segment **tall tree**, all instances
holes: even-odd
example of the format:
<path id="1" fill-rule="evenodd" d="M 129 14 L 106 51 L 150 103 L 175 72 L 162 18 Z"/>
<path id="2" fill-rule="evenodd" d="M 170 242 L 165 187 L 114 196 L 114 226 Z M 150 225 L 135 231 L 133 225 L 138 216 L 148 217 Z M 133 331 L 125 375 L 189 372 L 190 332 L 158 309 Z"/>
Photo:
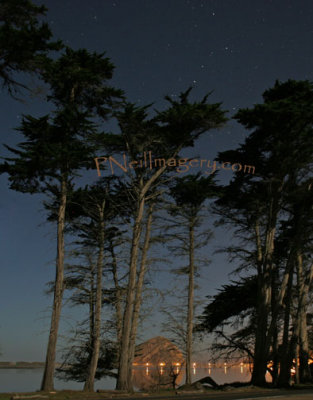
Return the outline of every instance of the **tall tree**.
<path id="1" fill-rule="evenodd" d="M 123 319 L 122 340 L 117 383 L 117 389 L 126 390 L 132 390 L 131 379 L 129 375 L 129 365 L 132 361 L 131 351 L 129 347 L 130 341 L 133 311 L 136 289 L 136 283 L 137 265 L 140 239 L 142 232 L 142 224 L 147 198 L 154 196 L 161 177 L 167 169 L 167 161 L 171 158 L 173 163 L 173 158 L 177 157 L 182 148 L 193 145 L 195 140 L 208 130 L 222 125 L 226 120 L 219 104 L 207 104 L 207 96 L 199 102 L 189 103 L 188 96 L 191 89 L 180 95 L 180 101 L 174 101 L 169 98 L 170 106 L 167 110 L 158 113 L 156 117 L 147 119 L 147 107 L 136 108 L 132 105 L 126 105 L 124 112 L 118 114 L 118 119 L 124 144 L 122 150 L 126 150 L 132 163 L 136 165 L 146 149 L 161 158 L 152 168 L 140 168 L 137 164 L 129 181 L 135 195 L 133 199 L 133 214 L 132 241 L 129 265 L 129 275 Z"/>
<path id="2" fill-rule="evenodd" d="M 312 195 L 310 190 L 311 178 L 308 181 L 301 178 L 299 182 L 295 183 L 288 193 L 286 208 L 290 216 L 288 220 L 283 222 L 281 229 L 283 236 L 292 256 L 292 272 L 290 275 L 289 286 L 286 298 L 284 329 L 283 341 L 281 348 L 281 365 L 278 383 L 284 386 L 288 386 L 290 379 L 290 371 L 293 360 L 296 356 L 296 347 L 299 343 L 300 353 L 300 359 L 299 378 L 300 382 L 311 381 L 311 375 L 308 363 L 309 357 L 309 353 L 307 329 L 307 322 L 308 294 L 312 279 L 312 261 L 311 256 L 313 232 L 312 229 Z M 295 318 L 293 318 L 293 334 L 289 339 L 291 312 L 292 306 L 295 307 Z M 295 288 L 293 288 L 293 272 L 295 272 L 297 277 L 297 283 Z"/>
<path id="3" fill-rule="evenodd" d="M 174 204 L 171 205 L 169 209 L 170 214 L 175 218 L 174 223 L 171 224 L 171 228 L 175 228 L 174 237 L 179 243 L 171 247 L 174 251 L 178 251 L 180 256 L 188 256 L 188 261 L 187 266 L 180 267 L 176 272 L 180 274 L 185 274 L 188 278 L 188 282 L 186 330 L 186 384 L 191 384 L 191 366 L 194 318 L 194 301 L 195 277 L 199 266 L 200 260 L 196 256 L 197 250 L 205 246 L 212 234 L 209 229 L 204 230 L 200 228 L 208 214 L 204 211 L 204 204 L 208 199 L 216 196 L 217 192 L 217 188 L 214 182 L 213 176 L 203 177 L 198 174 L 176 179 L 175 184 L 171 187 L 170 192 L 171 196 L 174 200 Z"/>
<path id="4" fill-rule="evenodd" d="M 279 286 L 273 285 L 275 281 L 274 276 L 278 276 L 278 268 L 275 262 L 275 244 L 277 240 L 278 227 L 285 216 L 286 195 L 300 177 L 308 174 L 313 155 L 312 134 L 312 108 L 313 92 L 312 84 L 307 81 L 294 81 L 290 80 L 284 83 L 276 82 L 274 87 L 263 93 L 264 103 L 256 105 L 251 109 L 242 109 L 233 117 L 252 132 L 241 147 L 237 150 L 220 153 L 219 158 L 223 160 L 227 159 L 231 162 L 250 161 L 255 165 L 256 172 L 255 176 L 249 175 L 237 174 L 228 187 L 225 196 L 220 202 L 224 220 L 231 222 L 239 232 L 244 226 L 251 246 L 255 246 L 256 262 L 252 263 L 257 268 L 258 283 L 257 324 L 254 357 L 254 367 L 252 377 L 252 383 L 256 385 L 264 385 L 267 365 L 277 323 L 278 314 L 286 293 L 288 281 L 290 276 L 295 254 L 294 249 L 290 254 L 280 278 Z M 272 301 L 275 292 L 276 301 Z M 280 289 L 276 291 L 275 286 Z"/>
<path id="5" fill-rule="evenodd" d="M 30 116 L 25 116 L 19 129 L 25 139 L 16 149 L 5 146 L 17 157 L 13 158 L 7 157 L 5 162 L 1 167 L 1 172 L 9 173 L 10 188 L 18 191 L 32 193 L 49 193 L 56 198 L 58 204 L 56 273 L 53 305 L 49 338 L 44 372 L 41 389 L 48 391 L 53 390 L 53 379 L 55 364 L 56 347 L 64 287 L 64 233 L 67 199 L 73 188 L 72 182 L 81 169 L 90 167 L 95 150 L 92 139 L 96 133 L 95 125 L 91 120 L 92 112 L 99 114 L 104 118 L 108 115 L 114 100 L 121 96 L 121 92 L 105 85 L 106 81 L 112 77 L 113 66 L 110 61 L 101 54 L 94 53 L 90 54 L 85 50 L 74 51 L 67 48 L 64 54 L 56 61 L 48 60 L 42 75 L 44 80 L 50 85 L 50 94 L 48 98 L 56 107 L 54 113 L 38 118 Z"/>
<path id="6" fill-rule="evenodd" d="M 87 241 L 90 246 L 94 247 L 97 253 L 96 270 L 94 317 L 94 325 L 92 329 L 92 340 L 90 344 L 90 356 L 84 388 L 85 391 L 94 391 L 94 383 L 100 352 L 101 320 L 102 306 L 103 286 L 102 281 L 104 264 L 106 235 L 113 233 L 107 231 L 108 220 L 112 218 L 114 209 L 110 203 L 109 194 L 109 184 L 106 188 L 102 185 L 98 184 L 79 192 L 77 196 L 81 205 L 81 216 L 88 220 L 81 227 L 81 234 L 87 235 Z"/>
<path id="7" fill-rule="evenodd" d="M 90 346 L 90 356 L 84 388 L 85 391 L 94 391 L 94 384 L 100 352 L 101 345 L 100 341 L 101 337 L 101 320 L 103 289 L 102 279 L 104 266 L 108 264 L 105 260 L 105 256 L 107 249 L 111 247 L 115 237 L 119 235 L 118 228 L 112 224 L 117 218 L 118 214 L 122 215 L 121 211 L 119 207 L 118 195 L 114 189 L 114 182 L 110 179 L 102 180 L 91 186 L 87 186 L 84 190 L 78 190 L 75 195 L 75 203 L 80 205 L 80 222 L 75 224 L 77 233 L 83 238 L 82 245 L 85 244 L 87 247 L 94 248 L 97 254 L 96 269 L 95 295 L 94 314 L 94 324 L 92 330 L 92 340 Z M 114 264 L 116 260 L 112 260 Z"/>

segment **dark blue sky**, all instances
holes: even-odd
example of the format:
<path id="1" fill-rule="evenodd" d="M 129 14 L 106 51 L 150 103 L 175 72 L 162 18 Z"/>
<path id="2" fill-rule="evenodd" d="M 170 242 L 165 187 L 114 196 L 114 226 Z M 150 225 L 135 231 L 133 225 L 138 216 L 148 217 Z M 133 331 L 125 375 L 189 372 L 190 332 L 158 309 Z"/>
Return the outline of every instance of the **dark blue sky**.
<path id="1" fill-rule="evenodd" d="M 74 48 L 84 48 L 101 52 L 105 51 L 116 67 L 112 84 L 125 90 L 128 99 L 141 105 L 152 102 L 160 109 L 165 106 L 163 98 L 166 93 L 174 98 L 192 84 L 193 88 L 192 97 L 198 99 L 213 89 L 212 102 L 221 101 L 231 117 L 240 107 L 248 107 L 261 101 L 263 91 L 273 85 L 276 79 L 312 79 L 313 55 L 313 9 L 311 0 L 135 0 L 94 0 L 82 1 L 48 0 L 43 3 L 49 8 L 47 19 L 55 36 Z M 7 176 L 0 176 L 1 192 L 1 266 L 0 301 L 2 305 L 0 323 L 0 343 L 3 360 L 44 360 L 50 314 L 51 298 L 44 295 L 44 284 L 54 278 L 55 240 L 54 227 L 46 223 L 40 195 L 24 195 L 8 190 Z M 13 144 L 19 142 L 20 138 L 14 130 L 18 125 L 22 114 L 42 115 L 49 109 L 41 97 L 25 97 L 25 103 L 15 102 L 3 91 L 0 98 L 1 114 L 1 142 Z M 213 250 L 230 240 L 230 233 L 217 230 L 206 252 L 212 260 L 202 284 L 200 295 L 212 294 L 222 284 L 227 282 L 227 274 L 234 268 L 221 256 L 212 255 Z M 222 130 L 208 134 L 200 140 L 194 152 L 213 159 L 219 151 L 236 147 L 247 134 L 242 127 L 232 121 Z M 62 332 L 73 326 L 78 311 L 65 308 Z M 147 330 L 146 337 L 158 333 L 159 318 L 155 317 L 153 330 Z M 167 287 L 160 273 L 154 276 L 158 284 Z M 221 179 L 228 179 L 231 172 L 222 172 Z"/>

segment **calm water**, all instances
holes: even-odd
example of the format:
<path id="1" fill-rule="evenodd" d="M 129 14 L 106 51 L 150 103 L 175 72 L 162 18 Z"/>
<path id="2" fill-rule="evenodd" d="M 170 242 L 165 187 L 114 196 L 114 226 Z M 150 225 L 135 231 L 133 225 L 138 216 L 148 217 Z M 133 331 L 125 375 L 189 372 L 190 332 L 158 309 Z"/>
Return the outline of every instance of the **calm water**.
<path id="1" fill-rule="evenodd" d="M 22 392 L 35 391 L 39 389 L 43 373 L 43 369 L 0 369 L 0 392 Z M 202 368 L 197 368 L 193 370 L 193 381 L 195 381 L 209 375 L 219 384 L 237 381 L 248 381 L 250 378 L 250 372 L 248 367 L 244 367 L 237 366 L 226 368 L 213 368 L 208 369 Z M 133 377 L 134 385 L 139 389 L 143 390 L 156 384 L 156 381 L 160 382 L 160 378 L 165 378 L 162 372 L 163 377 L 158 373 L 152 369 L 142 368 L 137 367 L 133 372 Z M 67 389 L 80 390 L 84 387 L 82 383 L 72 382 L 65 382 L 55 378 L 55 390 Z M 95 389 L 115 389 L 115 379 L 107 377 L 96 382 Z M 184 383 L 184 373 L 177 380 L 178 385 Z"/>

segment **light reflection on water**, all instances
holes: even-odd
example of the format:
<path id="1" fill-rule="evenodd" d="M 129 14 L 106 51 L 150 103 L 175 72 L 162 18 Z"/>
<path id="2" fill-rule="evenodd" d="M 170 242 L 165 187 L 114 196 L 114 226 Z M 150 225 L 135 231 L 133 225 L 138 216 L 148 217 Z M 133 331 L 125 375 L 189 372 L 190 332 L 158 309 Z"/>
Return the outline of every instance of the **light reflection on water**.
<path id="1" fill-rule="evenodd" d="M 246 382 L 250 380 L 251 376 L 249 366 L 245 365 L 229 366 L 225 365 L 220 367 L 198 368 L 194 367 L 192 369 L 192 383 L 209 375 L 217 384 L 229 383 L 237 381 Z M 164 388 L 168 387 L 172 387 L 172 379 L 169 375 L 169 371 L 163 367 L 159 368 L 143 367 L 136 367 L 133 371 L 133 382 L 135 387 L 139 390 L 147 390 L 155 388 L 159 386 Z M 183 368 L 176 381 L 177 385 L 182 385 L 185 381 L 185 372 Z M 179 370 L 175 370 L 176 374 Z"/>
<path id="2" fill-rule="evenodd" d="M 40 386 L 43 370 L 39 368 L 37 369 L 0 369 L 0 392 L 24 392 L 37 391 Z M 251 376 L 248 366 L 223 366 L 218 368 L 213 366 L 209 368 L 192 368 L 192 382 L 196 381 L 208 375 L 218 384 L 228 383 L 236 381 L 249 381 Z M 171 380 L 168 375 L 168 371 L 165 367 L 160 370 L 150 367 L 137 367 L 133 369 L 133 382 L 137 390 L 148 390 L 157 386 L 164 387 L 172 387 Z M 84 383 L 75 382 L 71 381 L 67 382 L 55 379 L 55 389 L 60 390 L 65 389 L 82 390 Z M 95 389 L 106 389 L 110 390 L 115 388 L 115 378 L 107 377 L 95 382 Z M 185 382 L 185 374 L 183 369 L 176 381 L 179 386 Z"/>

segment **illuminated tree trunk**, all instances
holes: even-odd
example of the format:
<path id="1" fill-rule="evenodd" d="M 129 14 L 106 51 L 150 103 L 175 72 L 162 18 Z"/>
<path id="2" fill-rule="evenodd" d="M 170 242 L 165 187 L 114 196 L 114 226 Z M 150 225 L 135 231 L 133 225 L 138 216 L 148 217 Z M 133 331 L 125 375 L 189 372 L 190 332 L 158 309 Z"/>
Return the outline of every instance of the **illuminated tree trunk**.
<path id="1" fill-rule="evenodd" d="M 190 224 L 189 231 L 189 270 L 188 301 L 187 317 L 186 342 L 186 384 L 191 384 L 191 362 L 192 352 L 193 330 L 193 325 L 194 291 L 194 275 L 195 271 L 194 258 L 194 221 L 192 220 Z"/>
<path id="2" fill-rule="evenodd" d="M 268 188 L 270 199 L 267 228 L 266 230 L 264 254 L 262 258 L 262 263 L 258 263 L 258 281 L 257 324 L 255 340 L 254 361 L 251 383 L 257 386 L 264 386 L 266 382 L 265 374 L 266 375 L 270 346 L 272 342 L 275 324 L 275 314 L 272 318 L 270 329 L 268 329 L 268 318 L 271 310 L 272 296 L 273 257 L 277 218 L 279 207 L 279 202 L 280 194 L 282 190 L 284 182 L 281 180 L 279 187 L 275 188 L 271 182 Z"/>
<path id="3" fill-rule="evenodd" d="M 55 364 L 56 348 L 59 324 L 62 306 L 62 302 L 64 287 L 64 237 L 65 215 L 67 196 L 67 184 L 66 179 L 64 176 L 61 182 L 60 205 L 58 210 L 57 229 L 57 249 L 56 272 L 54 291 L 53 309 L 52 311 L 50 331 L 47 350 L 44 372 L 40 390 L 46 391 L 50 391 L 54 390 L 54 378 Z"/>
<path id="4" fill-rule="evenodd" d="M 309 347 L 307 331 L 307 322 L 306 317 L 308 298 L 307 300 L 309 288 L 312 278 L 313 269 L 312 266 L 309 270 L 307 279 L 305 279 L 303 268 L 303 259 L 302 254 L 298 254 L 298 274 L 299 306 L 298 318 L 299 330 L 299 358 L 300 362 L 299 371 L 299 379 L 301 383 L 312 382 L 312 378 L 311 373 L 308 362 L 309 360 Z"/>
<path id="5" fill-rule="evenodd" d="M 292 299 L 293 275 L 294 271 L 294 260 L 291 260 L 292 264 L 292 268 L 289 277 L 287 288 L 285 303 L 284 319 L 283 336 L 282 344 L 281 349 L 280 366 L 280 370 L 278 378 L 278 386 L 289 386 L 290 374 L 290 364 L 289 360 L 290 348 L 289 336 L 291 311 Z"/>
<path id="6" fill-rule="evenodd" d="M 90 258 L 91 272 L 90 284 L 89 303 L 89 345 L 92 346 L 93 340 L 93 336 L 95 320 L 95 314 L 94 316 L 95 311 L 94 290 L 95 279 L 94 266 L 91 259 Z"/>
<path id="7" fill-rule="evenodd" d="M 118 373 L 116 388 L 118 390 L 124 390 L 131 391 L 134 389 L 130 385 L 131 380 L 128 376 L 129 372 L 129 362 L 132 362 L 132 357 L 130 353 L 130 337 L 135 296 L 136 286 L 137 264 L 139 246 L 142 227 L 142 222 L 144 213 L 145 201 L 145 195 L 151 186 L 166 169 L 166 165 L 159 169 L 158 169 L 146 183 L 140 182 L 138 186 L 138 191 L 137 204 L 134 219 L 131 250 L 130 255 L 129 275 L 126 296 L 126 300 L 123 318 L 123 327 L 122 327 L 120 355 Z"/>
<path id="8" fill-rule="evenodd" d="M 100 225 L 99 223 L 99 246 L 97 262 L 97 275 L 96 294 L 95 315 L 95 319 L 93 335 L 91 358 L 90 363 L 88 369 L 87 377 L 84 386 L 84 391 L 94 391 L 94 383 L 97 366 L 99 357 L 100 349 L 101 323 L 102 297 L 102 280 L 104 253 L 104 215 L 105 201 L 100 205 L 98 205 Z"/>
<path id="9" fill-rule="evenodd" d="M 128 283 L 126 301 L 123 320 L 123 326 L 121 338 L 121 343 L 118 375 L 116 389 L 119 390 L 132 390 L 132 386 L 129 386 L 130 381 L 128 377 L 129 369 L 128 369 L 130 354 L 129 350 L 132 319 L 134 303 L 136 284 L 137 262 L 139 244 L 141 232 L 141 225 L 143 216 L 145 200 L 143 196 L 138 201 L 137 211 L 133 228 L 133 236 L 132 241 Z"/>
<path id="10" fill-rule="evenodd" d="M 110 250 L 112 258 L 112 271 L 113 279 L 115 287 L 115 300 L 114 304 L 115 308 L 116 330 L 117 348 L 117 362 L 119 362 L 121 348 L 122 326 L 123 317 L 122 310 L 122 290 L 119 285 L 119 281 L 117 271 L 117 261 L 112 241 L 110 241 Z"/>
<path id="11" fill-rule="evenodd" d="M 274 248 L 275 225 L 273 221 L 266 236 L 265 255 L 265 260 L 263 270 L 261 274 L 258 274 L 258 294 L 257 317 L 257 325 L 255 345 L 254 356 L 254 363 L 251 381 L 253 385 L 262 386 L 266 384 L 265 376 L 267 368 L 268 354 L 266 350 L 268 322 L 268 318 L 271 307 L 271 284 L 272 262 L 272 257 Z"/>
<path id="12" fill-rule="evenodd" d="M 277 307 L 278 311 L 280 308 L 280 303 L 278 306 L 278 278 L 279 280 L 278 274 L 278 270 L 276 269 L 273 274 L 272 281 L 272 297 L 271 301 L 272 317 L 271 325 L 270 327 L 272 331 L 271 333 L 272 339 L 272 359 L 273 363 L 272 370 L 272 381 L 274 386 L 276 385 L 278 376 L 279 367 L 278 344 L 278 312 L 275 312 Z"/>
<path id="13" fill-rule="evenodd" d="M 137 329 L 140 311 L 141 306 L 142 302 L 142 294 L 144 279 L 146 271 L 147 263 L 147 254 L 149 249 L 150 243 L 151 230 L 153 210 L 153 204 L 151 203 L 149 207 L 146 225 L 146 228 L 144 242 L 141 257 L 140 267 L 136 287 L 136 292 L 133 313 L 132 323 L 130 337 L 130 347 L 128 363 L 128 386 L 132 388 L 132 366 L 135 352 L 135 348 Z"/>

